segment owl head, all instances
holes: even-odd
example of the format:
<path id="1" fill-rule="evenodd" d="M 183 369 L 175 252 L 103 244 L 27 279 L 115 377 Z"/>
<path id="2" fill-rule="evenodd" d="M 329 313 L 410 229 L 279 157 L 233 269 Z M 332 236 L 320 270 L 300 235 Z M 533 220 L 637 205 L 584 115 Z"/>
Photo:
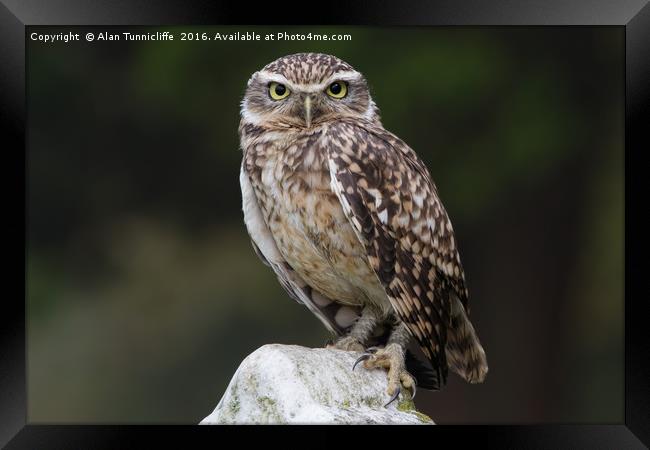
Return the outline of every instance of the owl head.
<path id="1" fill-rule="evenodd" d="M 275 125 L 282 128 L 310 128 L 326 122 L 346 117 L 379 122 L 378 110 L 370 95 L 367 83 L 362 74 L 345 62 L 331 55 L 312 53 L 300 53 L 282 57 L 272 62 L 253 74 L 248 82 L 241 109 L 242 121 L 257 125 Z"/>

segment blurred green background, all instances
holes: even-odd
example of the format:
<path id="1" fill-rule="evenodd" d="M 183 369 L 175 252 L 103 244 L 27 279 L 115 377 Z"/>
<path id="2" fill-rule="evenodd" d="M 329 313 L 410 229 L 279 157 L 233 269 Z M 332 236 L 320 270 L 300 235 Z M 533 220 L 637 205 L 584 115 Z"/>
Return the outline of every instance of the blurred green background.
<path id="1" fill-rule="evenodd" d="M 468 385 L 453 374 L 442 392 L 419 392 L 416 404 L 439 423 L 623 422 L 623 231 L 624 35 L 621 27 L 393 28 L 349 27 L 327 28 L 175 27 L 160 29 L 117 28 L 112 31 L 174 31 L 177 37 L 173 42 L 28 43 L 28 164 L 27 209 L 28 416 L 30 422 L 79 423 L 196 423 L 213 410 L 241 359 L 261 345 L 273 342 L 321 347 L 329 335 L 309 311 L 288 298 L 269 269 L 254 256 L 240 210 L 238 135 L 239 105 L 249 75 L 270 61 L 292 52 L 313 51 L 335 54 L 365 74 L 386 126 L 417 151 L 429 168 L 454 224 L 468 281 L 473 320 L 487 352 L 490 372 L 484 385 Z M 352 40 L 344 42 L 180 42 L 179 32 L 350 33 Z M 60 32 L 68 29 L 30 27 L 29 31 Z"/>

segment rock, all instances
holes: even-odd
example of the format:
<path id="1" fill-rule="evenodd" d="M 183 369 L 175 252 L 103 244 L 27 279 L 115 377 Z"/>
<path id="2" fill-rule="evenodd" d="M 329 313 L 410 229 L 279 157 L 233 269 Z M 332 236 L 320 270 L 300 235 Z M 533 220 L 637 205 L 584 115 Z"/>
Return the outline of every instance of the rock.
<path id="1" fill-rule="evenodd" d="M 351 368 L 359 353 L 323 348 L 313 349 L 297 346 L 270 344 L 260 348 L 248 356 L 239 366 L 220 401 L 212 413 L 203 420 L 200 424 L 434 424 L 429 417 L 416 411 L 408 392 L 386 408 L 382 406 L 388 401 L 386 371 L 377 369 L 369 371 L 358 365 L 353 373 Z"/>

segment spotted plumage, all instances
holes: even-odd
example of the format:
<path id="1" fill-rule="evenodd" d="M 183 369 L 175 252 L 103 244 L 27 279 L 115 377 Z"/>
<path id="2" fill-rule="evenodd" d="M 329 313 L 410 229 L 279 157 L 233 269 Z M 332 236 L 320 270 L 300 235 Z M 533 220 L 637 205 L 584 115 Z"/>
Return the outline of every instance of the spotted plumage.
<path id="1" fill-rule="evenodd" d="M 257 72 L 250 78 L 242 105 L 240 135 L 243 157 L 240 177 L 245 223 L 259 257 L 272 268 L 291 297 L 307 306 L 338 339 L 335 347 L 347 350 L 360 350 L 372 344 L 384 347 L 363 364 L 367 367 L 389 368 L 389 394 L 399 389 L 400 383 L 410 389 L 414 383 L 407 370 L 423 372 L 406 349 L 413 337 L 436 372 L 435 382 L 425 382 L 423 387 L 440 387 L 446 380 L 448 367 L 470 382 L 482 382 L 487 372 L 486 356 L 469 319 L 468 294 L 453 228 L 426 167 L 406 143 L 383 128 L 363 75 L 333 55 L 297 54 L 278 59 Z"/>

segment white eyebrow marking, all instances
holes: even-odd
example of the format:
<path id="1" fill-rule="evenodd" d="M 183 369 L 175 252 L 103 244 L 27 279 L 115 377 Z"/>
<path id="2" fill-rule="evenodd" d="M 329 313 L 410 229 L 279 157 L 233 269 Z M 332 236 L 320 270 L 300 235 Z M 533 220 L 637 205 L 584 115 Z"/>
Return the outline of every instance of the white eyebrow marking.
<path id="1" fill-rule="evenodd" d="M 287 85 L 290 89 L 295 86 L 288 80 L 283 75 L 266 71 L 258 71 L 258 77 L 262 77 L 270 82 L 276 82 L 282 84 Z"/>
<path id="2" fill-rule="evenodd" d="M 325 80 L 324 84 L 328 84 L 334 81 L 338 80 L 345 81 L 349 81 L 358 80 L 360 77 L 360 73 L 355 71 L 342 71 L 333 74 Z"/>
<path id="3" fill-rule="evenodd" d="M 311 84 L 306 86 L 302 88 L 304 92 L 319 92 L 325 90 L 332 82 L 337 81 L 342 81 L 349 82 L 358 80 L 360 78 L 360 74 L 358 72 L 350 71 L 345 71 L 343 72 L 338 72 L 332 75 L 325 80 L 321 83 L 317 84 Z"/>
<path id="4" fill-rule="evenodd" d="M 324 91 L 333 81 L 343 81 L 350 82 L 360 79 L 360 74 L 355 71 L 344 71 L 338 72 L 330 76 L 324 81 L 322 83 L 314 84 L 294 84 L 281 74 L 265 71 L 258 72 L 258 76 L 270 82 L 275 82 L 286 85 L 290 90 L 308 93 L 312 93 Z"/>

